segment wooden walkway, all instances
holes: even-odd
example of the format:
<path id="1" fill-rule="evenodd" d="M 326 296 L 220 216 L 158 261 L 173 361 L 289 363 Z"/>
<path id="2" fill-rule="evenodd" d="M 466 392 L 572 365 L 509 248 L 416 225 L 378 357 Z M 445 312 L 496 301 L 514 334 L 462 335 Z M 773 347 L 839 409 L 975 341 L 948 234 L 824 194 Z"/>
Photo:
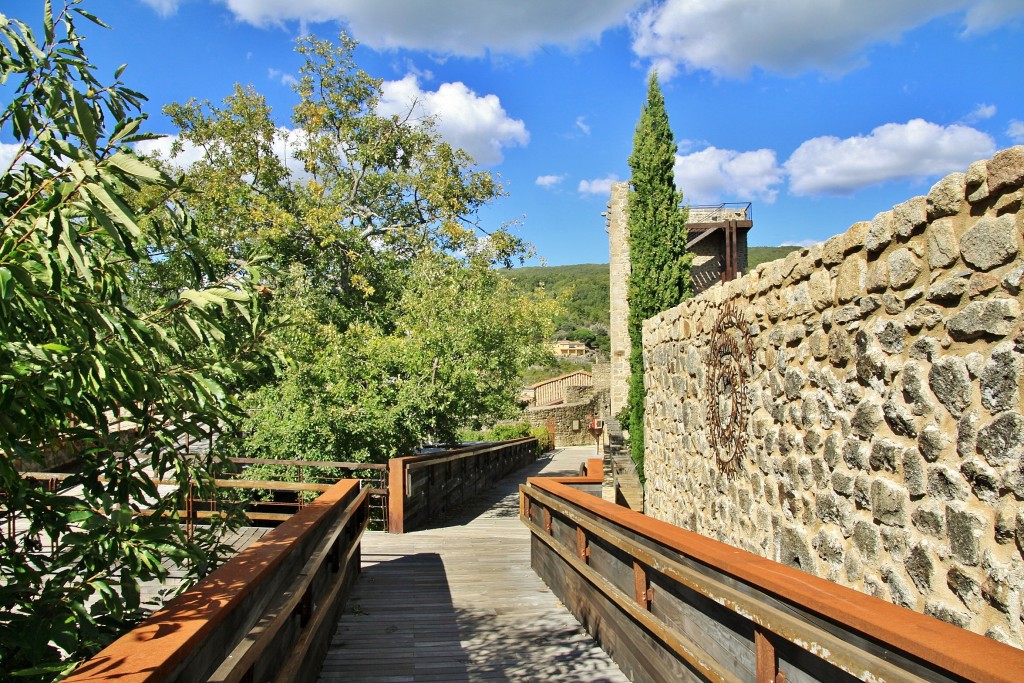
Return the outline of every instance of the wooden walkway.
<path id="1" fill-rule="evenodd" d="M 471 681 L 540 681 L 623 682 L 628 680 L 530 568 L 529 533 L 518 517 L 518 485 L 531 475 L 574 476 L 582 462 L 595 455 L 593 447 L 565 448 L 502 481 L 493 490 L 457 511 L 439 528 L 401 535 L 367 532 L 363 539 L 363 571 L 349 599 L 321 671 L 320 682 L 343 681 L 385 683 Z"/>

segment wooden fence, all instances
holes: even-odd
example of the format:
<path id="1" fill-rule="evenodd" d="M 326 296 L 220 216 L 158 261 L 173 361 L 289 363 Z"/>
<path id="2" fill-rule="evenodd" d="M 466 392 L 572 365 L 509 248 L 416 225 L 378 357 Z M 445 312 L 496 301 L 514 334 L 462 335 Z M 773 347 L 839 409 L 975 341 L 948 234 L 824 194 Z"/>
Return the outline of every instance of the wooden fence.
<path id="1" fill-rule="evenodd" d="M 520 516 L 531 532 L 532 567 L 633 681 L 744 681 L 771 682 L 871 680 L 900 681 L 1024 681 L 1024 651 L 659 521 L 605 501 L 581 489 L 593 488 L 599 475 L 590 477 L 558 479 L 532 478 L 520 488 Z"/>
<path id="2" fill-rule="evenodd" d="M 388 463 L 389 518 L 388 531 L 392 533 L 403 533 L 422 527 L 444 515 L 448 510 L 489 487 L 507 474 L 523 467 L 536 459 L 537 440 L 534 436 L 521 439 L 470 447 L 424 455 L 393 458 Z"/>
<path id="3" fill-rule="evenodd" d="M 580 370 L 537 383 L 531 386 L 533 400 L 532 404 L 539 407 L 558 404 L 565 401 L 565 388 L 578 386 L 589 387 L 593 385 L 592 373 Z"/>
<path id="4" fill-rule="evenodd" d="M 360 567 L 360 540 L 369 518 L 369 490 L 360 490 L 359 481 L 347 480 L 337 483 L 282 524 L 77 669 L 67 682 L 116 681 L 120 683 L 216 681 L 220 683 L 251 681 L 314 682 L 339 614 Z"/>

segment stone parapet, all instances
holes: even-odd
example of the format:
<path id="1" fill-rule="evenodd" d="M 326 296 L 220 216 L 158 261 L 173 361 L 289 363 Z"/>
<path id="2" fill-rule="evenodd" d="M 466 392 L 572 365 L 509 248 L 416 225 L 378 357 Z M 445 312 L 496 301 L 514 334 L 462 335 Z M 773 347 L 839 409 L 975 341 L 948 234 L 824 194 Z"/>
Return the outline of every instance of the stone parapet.
<path id="1" fill-rule="evenodd" d="M 646 321 L 644 331 L 646 378 L 646 511 L 649 515 L 1019 647 L 1024 646 L 1024 412 L 1021 402 L 1024 352 L 1021 311 L 1024 282 L 1024 147 L 1013 147 L 937 182 L 926 197 L 915 197 L 824 242 L 770 263 Z"/>

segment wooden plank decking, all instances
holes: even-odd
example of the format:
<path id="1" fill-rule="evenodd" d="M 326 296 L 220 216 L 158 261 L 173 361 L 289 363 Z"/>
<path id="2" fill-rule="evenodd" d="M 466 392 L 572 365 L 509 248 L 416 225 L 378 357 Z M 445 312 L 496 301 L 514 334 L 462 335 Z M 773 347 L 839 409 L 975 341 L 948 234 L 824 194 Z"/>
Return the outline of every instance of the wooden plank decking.
<path id="1" fill-rule="evenodd" d="M 575 475 L 581 462 L 595 455 L 593 447 L 566 448 L 503 480 L 493 491 L 458 510 L 439 528 L 399 535 L 368 532 L 363 537 L 363 571 L 350 598 L 323 665 L 319 680 L 394 683 L 426 681 L 628 681 L 612 662 L 530 568 L 529 533 L 518 517 L 518 486 L 528 475 Z"/>

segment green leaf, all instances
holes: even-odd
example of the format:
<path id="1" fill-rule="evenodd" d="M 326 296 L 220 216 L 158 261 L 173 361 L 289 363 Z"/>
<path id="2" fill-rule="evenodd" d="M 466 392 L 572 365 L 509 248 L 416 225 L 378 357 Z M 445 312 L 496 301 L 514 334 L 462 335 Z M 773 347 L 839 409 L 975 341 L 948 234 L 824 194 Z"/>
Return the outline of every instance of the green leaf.
<path id="1" fill-rule="evenodd" d="M 109 26 L 94 15 L 84 10 L 77 8 L 75 8 L 72 10 L 90 21 L 95 24 L 104 28 L 110 28 Z"/>
<path id="2" fill-rule="evenodd" d="M 171 182 L 170 178 L 158 170 L 150 166 L 140 159 L 123 152 L 118 152 L 106 159 L 108 163 L 136 177 L 142 178 L 157 183 L 165 185 Z"/>
<path id="3" fill-rule="evenodd" d="M 141 231 L 133 217 L 130 209 L 124 204 L 122 200 L 109 192 L 105 184 L 88 183 L 82 187 L 103 205 L 111 219 L 123 226 L 135 237 L 141 236 Z"/>
<path id="4" fill-rule="evenodd" d="M 44 0 L 43 11 L 43 20 L 45 40 L 48 44 L 54 42 L 54 25 L 51 0 Z"/>
<path id="5" fill-rule="evenodd" d="M 89 103 L 77 89 L 74 89 L 72 93 L 77 123 L 83 139 L 87 144 L 89 149 L 96 149 L 97 135 L 94 117 L 92 108 Z"/>
<path id="6" fill-rule="evenodd" d="M 0 299 L 7 300 L 8 298 L 8 283 L 11 281 L 12 277 L 11 271 L 6 267 L 0 267 Z"/>

